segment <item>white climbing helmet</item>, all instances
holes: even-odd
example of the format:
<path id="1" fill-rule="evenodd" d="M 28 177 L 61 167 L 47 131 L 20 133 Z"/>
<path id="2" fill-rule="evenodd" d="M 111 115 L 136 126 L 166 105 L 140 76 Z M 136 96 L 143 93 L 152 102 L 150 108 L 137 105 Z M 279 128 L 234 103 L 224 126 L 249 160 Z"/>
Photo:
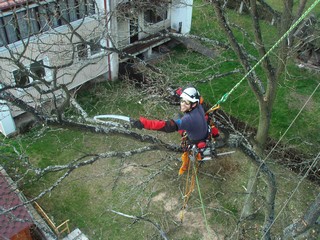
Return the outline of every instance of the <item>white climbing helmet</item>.
<path id="1" fill-rule="evenodd" d="M 192 103 L 198 102 L 199 104 L 200 96 L 199 92 L 193 87 L 189 87 L 185 89 L 184 89 L 181 95 L 180 94 L 180 98 L 184 99 Z"/>

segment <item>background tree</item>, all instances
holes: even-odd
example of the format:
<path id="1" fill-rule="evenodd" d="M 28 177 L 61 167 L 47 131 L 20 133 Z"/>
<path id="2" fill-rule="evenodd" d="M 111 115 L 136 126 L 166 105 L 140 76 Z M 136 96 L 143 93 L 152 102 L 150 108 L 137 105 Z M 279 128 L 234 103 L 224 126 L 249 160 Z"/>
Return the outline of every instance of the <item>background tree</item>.
<path id="1" fill-rule="evenodd" d="M 223 8 L 220 1 L 210 1 L 214 8 L 221 29 L 223 29 L 232 48 L 235 52 L 245 72 L 250 73 L 247 77 L 249 85 L 258 100 L 260 112 L 259 122 L 255 139 L 256 140 L 258 149 L 263 150 L 266 144 L 272 115 L 272 111 L 277 91 L 277 86 L 281 75 L 285 68 L 288 57 L 294 56 L 288 47 L 288 42 L 285 38 L 274 54 L 279 57 L 277 59 L 273 59 L 270 55 L 266 55 L 268 50 L 263 39 L 263 34 L 261 29 L 260 22 L 266 20 L 259 18 L 259 12 L 264 11 L 273 13 L 278 11 L 272 9 L 272 7 L 263 1 L 252 1 L 248 2 L 249 13 L 250 13 L 252 20 L 252 31 L 254 34 L 254 41 L 258 55 L 259 53 L 259 58 L 263 58 L 262 65 L 264 71 L 262 76 L 259 77 L 255 70 L 251 72 L 252 66 L 252 62 L 249 57 L 248 53 L 245 49 L 244 46 L 239 43 L 230 24 L 225 17 Z M 298 19 L 301 15 L 305 6 L 306 1 L 302 1 L 295 17 L 293 11 L 293 1 L 283 1 L 282 12 L 276 16 L 281 16 L 278 23 L 279 37 L 280 39 L 290 28 L 294 19 Z M 294 39 L 291 39 L 291 45 Z M 262 80 L 266 78 L 266 82 Z"/>
<path id="2" fill-rule="evenodd" d="M 235 29 L 233 29 L 231 23 L 229 23 L 225 14 L 225 10 L 222 5 L 222 1 L 208 1 L 213 5 L 219 25 L 223 29 L 230 44 L 243 68 L 245 73 L 248 73 L 247 77 L 248 83 L 252 90 L 259 104 L 259 119 L 256 136 L 255 137 L 257 150 L 261 154 L 265 147 L 267 142 L 272 114 L 273 106 L 277 93 L 277 88 L 280 78 L 284 71 L 288 58 L 294 56 L 294 52 L 290 51 L 290 44 L 292 45 L 295 40 L 292 33 L 289 38 L 285 38 L 274 53 L 278 58 L 272 58 L 267 54 L 268 50 L 266 46 L 260 24 L 265 19 L 261 19 L 259 12 L 270 12 L 277 20 L 276 22 L 280 38 L 289 30 L 292 25 L 302 14 L 307 1 L 301 1 L 296 13 L 293 12 L 294 1 L 283 1 L 282 11 L 280 14 L 264 1 L 259 1 L 253 0 L 246 2 L 248 11 L 252 19 L 252 30 L 256 51 L 262 60 L 262 65 L 263 71 L 262 75 L 257 74 L 255 70 L 252 71 L 252 65 L 248 54 L 243 45 L 239 43 L 234 33 Z M 248 196 L 242 212 L 244 217 L 249 216 L 253 211 L 252 206 L 254 199 L 253 194 L 256 190 L 257 179 L 259 169 L 251 168 L 248 186 Z M 270 219 L 270 212 L 275 211 L 270 203 L 265 206 L 272 207 L 268 209 L 265 220 L 267 223 Z M 275 184 L 269 181 L 269 185 Z M 268 240 L 271 237 L 266 234 Z"/>

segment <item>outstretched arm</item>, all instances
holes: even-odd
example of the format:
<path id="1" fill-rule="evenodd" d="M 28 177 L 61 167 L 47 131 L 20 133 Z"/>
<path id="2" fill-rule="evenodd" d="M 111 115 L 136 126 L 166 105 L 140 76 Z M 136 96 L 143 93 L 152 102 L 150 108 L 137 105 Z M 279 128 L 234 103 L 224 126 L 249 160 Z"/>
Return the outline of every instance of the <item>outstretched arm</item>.
<path id="1" fill-rule="evenodd" d="M 169 133 L 169 132 L 173 132 L 178 131 L 178 127 L 174 120 L 152 120 L 142 117 L 141 116 L 139 120 L 133 120 L 132 118 L 131 122 L 132 126 L 137 128 L 140 129 L 144 128 L 150 130 L 154 130 L 161 131 Z"/>

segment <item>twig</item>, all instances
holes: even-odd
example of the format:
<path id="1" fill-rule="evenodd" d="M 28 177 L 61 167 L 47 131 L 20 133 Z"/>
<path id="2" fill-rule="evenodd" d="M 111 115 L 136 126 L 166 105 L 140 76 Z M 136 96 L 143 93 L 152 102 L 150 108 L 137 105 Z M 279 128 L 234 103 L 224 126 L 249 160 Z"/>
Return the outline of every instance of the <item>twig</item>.
<path id="1" fill-rule="evenodd" d="M 137 221 L 141 220 L 146 221 L 150 223 L 158 230 L 160 234 L 163 239 L 168 240 L 168 239 L 165 233 L 158 224 L 149 219 L 145 218 L 141 216 L 136 216 L 130 215 L 115 211 L 111 209 L 108 211 L 110 211 L 121 216 L 122 216 L 133 219 L 136 221 Z"/>

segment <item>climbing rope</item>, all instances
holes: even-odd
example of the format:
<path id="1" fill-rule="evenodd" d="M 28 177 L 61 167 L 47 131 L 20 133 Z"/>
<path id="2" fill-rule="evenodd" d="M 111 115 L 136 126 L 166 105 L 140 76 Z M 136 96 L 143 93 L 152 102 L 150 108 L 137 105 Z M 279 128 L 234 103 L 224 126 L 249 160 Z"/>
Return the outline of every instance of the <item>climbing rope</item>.
<path id="1" fill-rule="evenodd" d="M 191 157 L 195 159 L 190 159 L 189 162 L 186 180 L 185 193 L 183 197 L 183 205 L 181 209 L 181 213 L 180 220 L 182 224 L 184 217 L 184 210 L 186 207 L 191 194 L 193 192 L 195 184 L 195 179 L 196 179 L 199 167 L 199 161 L 195 158 L 197 157 Z M 192 164 L 193 166 L 191 170 L 190 171 L 191 165 Z M 194 155 L 194 151 L 192 154 Z M 191 177 L 190 174 L 190 172 L 191 173 Z M 191 172 L 192 171 L 192 174 Z"/>
<path id="2" fill-rule="evenodd" d="M 199 176 L 195 175 L 196 179 L 197 187 L 200 200 L 201 204 L 201 207 L 204 218 L 205 223 L 208 234 L 210 234 L 208 222 L 206 217 L 205 208 L 202 197 L 199 183 L 198 177 Z"/>
<path id="3" fill-rule="evenodd" d="M 206 216 L 205 212 L 205 208 L 202 197 L 199 182 L 198 176 L 197 176 L 200 164 L 200 161 L 198 161 L 198 155 L 199 153 L 193 149 L 192 150 L 192 155 L 189 163 L 186 181 L 186 185 L 185 189 L 184 200 L 183 205 L 181 209 L 181 214 L 180 219 L 182 224 L 184 217 L 184 211 L 186 207 L 191 194 L 194 190 L 195 186 L 195 183 L 197 183 L 197 188 L 200 200 L 205 223 L 208 234 L 209 232 L 209 227 Z M 192 164 L 193 165 L 192 169 L 190 172 L 191 165 Z M 192 171 L 191 177 L 190 178 L 190 173 Z"/>
<path id="4" fill-rule="evenodd" d="M 210 111 L 214 108 L 221 103 L 224 103 L 234 90 L 239 87 L 239 86 L 255 69 L 276 47 L 280 44 L 283 39 L 287 37 L 292 30 L 303 20 L 320 1 L 320 0 L 315 0 L 315 1 L 305 12 L 287 31 L 267 52 L 243 77 L 230 91 L 224 94 L 221 98 L 212 108 L 207 111 Z"/>

